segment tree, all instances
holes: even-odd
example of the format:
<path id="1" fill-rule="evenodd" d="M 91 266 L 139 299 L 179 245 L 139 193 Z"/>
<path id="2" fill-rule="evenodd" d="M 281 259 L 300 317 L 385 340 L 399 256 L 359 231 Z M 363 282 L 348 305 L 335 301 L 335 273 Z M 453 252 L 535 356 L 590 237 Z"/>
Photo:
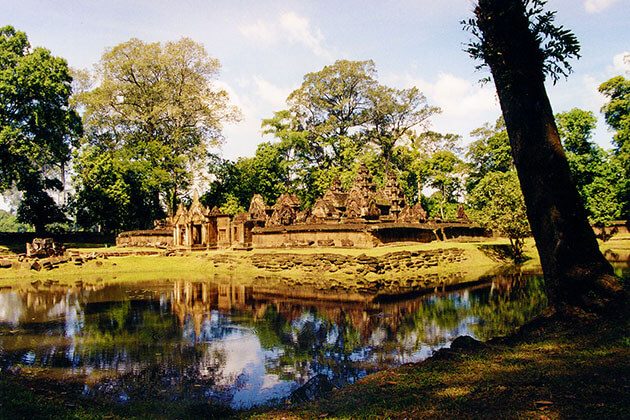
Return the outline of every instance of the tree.
<path id="1" fill-rule="evenodd" d="M 625 169 L 622 174 L 619 198 L 623 206 L 622 214 L 624 218 L 630 219 L 630 80 L 626 79 L 622 76 L 617 76 L 601 84 L 598 90 L 608 98 L 608 102 L 601 108 L 607 124 L 616 131 L 613 140 L 615 144 L 614 160 L 618 166 Z"/>
<path id="2" fill-rule="evenodd" d="M 463 163 L 452 151 L 443 150 L 436 152 L 429 158 L 425 160 L 421 163 L 421 175 L 424 183 L 429 186 L 437 190 L 437 195 L 435 198 L 438 203 L 439 215 L 442 220 L 446 219 L 446 209 L 447 203 L 457 203 L 458 195 L 461 189 L 461 175 Z"/>
<path id="3" fill-rule="evenodd" d="M 233 216 L 245 212 L 245 206 L 241 205 L 237 197 L 231 194 L 227 194 L 225 202 L 220 208 L 221 212 Z"/>
<path id="4" fill-rule="evenodd" d="M 280 143 L 274 143 L 264 142 L 258 145 L 255 156 L 248 158 L 239 158 L 236 162 L 225 160 L 215 156 L 208 170 L 212 180 L 210 187 L 201 198 L 203 204 L 212 207 L 222 207 L 230 198 L 237 200 L 239 206 L 248 208 L 254 194 L 261 194 L 266 203 L 274 203 L 280 195 L 290 189 L 291 182 L 288 176 L 288 162 Z"/>
<path id="5" fill-rule="evenodd" d="M 567 112 L 556 114 L 556 120 L 561 141 L 564 147 L 572 176 L 585 205 L 590 222 L 602 226 L 611 221 L 617 219 L 621 216 L 622 204 L 621 199 L 624 182 L 624 175 L 614 156 L 608 153 L 591 141 L 593 131 L 596 125 L 596 119 L 592 112 L 575 108 Z M 601 236 L 606 239 L 606 234 Z"/>
<path id="6" fill-rule="evenodd" d="M 74 160 L 74 170 L 76 174 L 74 179 L 77 190 L 72 203 L 72 207 L 76 216 L 77 223 L 85 229 L 106 232 L 116 232 L 126 229 L 145 229 L 153 227 L 153 221 L 165 217 L 159 202 L 158 190 L 152 187 L 144 175 L 147 171 L 137 166 L 142 162 L 136 162 L 126 157 L 126 149 L 116 150 L 102 150 L 95 146 L 85 146 Z"/>
<path id="7" fill-rule="evenodd" d="M 424 95 L 416 87 L 400 90 L 378 85 L 367 92 L 371 104 L 369 118 L 365 135 L 371 144 L 377 147 L 384 161 L 386 169 L 389 169 L 394 149 L 401 139 L 409 135 L 411 129 L 419 126 L 426 125 L 429 117 L 440 112 L 440 108 L 428 106 Z"/>
<path id="8" fill-rule="evenodd" d="M 578 190 L 584 199 L 583 191 L 585 186 L 592 183 L 603 163 L 604 151 L 591 142 L 592 133 L 596 125 L 596 119 L 592 112 L 575 108 L 567 112 L 556 114 L 556 121 L 560 138 L 563 145 L 572 175 Z"/>
<path id="9" fill-rule="evenodd" d="M 169 213 L 173 213 L 181 197 L 189 187 L 196 172 L 207 166 L 209 148 L 220 144 L 222 123 L 238 119 L 238 111 L 230 105 L 227 92 L 214 86 L 212 81 L 218 74 L 220 65 L 218 60 L 210 57 L 202 46 L 186 37 L 174 42 L 161 43 L 146 43 L 137 39 L 132 39 L 107 50 L 103 55 L 94 76 L 99 82 L 95 88 L 79 94 L 75 100 L 84 108 L 83 116 L 86 133 L 85 143 L 99 147 L 103 151 L 126 150 L 125 156 L 141 165 L 148 183 L 158 191 Z"/>
<path id="10" fill-rule="evenodd" d="M 468 203 L 472 209 L 472 217 L 482 225 L 498 232 L 505 237 L 509 238 L 513 257 L 516 262 L 521 262 L 523 258 L 523 251 L 524 239 L 531 234 L 526 212 L 525 203 L 521 191 L 516 171 L 507 171 L 505 172 L 489 172 L 480 180 L 468 197 Z"/>
<path id="11" fill-rule="evenodd" d="M 70 158 L 71 145 L 81 132 L 81 123 L 77 114 L 69 105 L 72 80 L 65 60 L 54 56 L 44 47 L 31 48 L 25 33 L 6 26 L 0 29 L 0 192 L 15 186 L 24 194 L 18 210 L 18 217 L 21 222 L 33 224 L 37 232 L 43 231 L 48 223 L 65 220 L 63 213 L 46 190 L 60 190 L 63 186 L 58 176 L 63 173 Z"/>
<path id="12" fill-rule="evenodd" d="M 375 64 L 371 61 L 359 61 L 339 60 L 319 71 L 306 74 L 302 85 L 288 96 L 288 109 L 276 112 L 272 118 L 263 120 L 263 131 L 278 138 L 287 158 L 291 161 L 290 179 L 298 181 L 292 186 L 305 204 L 312 204 L 316 198 L 321 196 L 336 176 L 350 180 L 361 157 L 377 157 L 381 168 L 389 169 L 393 162 L 396 148 L 412 137 L 414 128 L 424 127 L 431 115 L 440 112 L 438 108 L 428 106 L 425 97 L 417 88 L 395 89 L 377 83 Z"/>
<path id="13" fill-rule="evenodd" d="M 617 148 L 626 150 L 630 149 L 630 81 L 621 76 L 617 76 L 599 85 L 599 91 L 609 98 L 609 102 L 602 107 L 602 111 L 609 126 L 616 130 L 613 140 Z"/>
<path id="14" fill-rule="evenodd" d="M 15 215 L 9 212 L 0 209 L 0 232 L 21 232 L 32 231 L 32 226 L 20 223 Z"/>
<path id="15" fill-rule="evenodd" d="M 467 50 L 470 55 L 483 61 L 490 69 L 497 91 L 511 146 L 512 153 L 526 204 L 528 217 L 540 256 L 550 303 L 557 306 L 570 305 L 592 307 L 619 297 L 623 291 L 609 264 L 600 251 L 577 190 L 571 178 L 569 166 L 561 145 L 551 106 L 544 85 L 545 77 L 549 76 L 555 81 L 571 72 L 568 59 L 579 55 L 579 44 L 572 32 L 554 24 L 555 12 L 544 11 L 544 0 L 479 0 L 475 12 L 475 17 L 467 22 L 467 26 L 478 39 L 470 44 Z"/>
<path id="16" fill-rule="evenodd" d="M 513 169 L 513 161 L 510 150 L 510 145 L 508 136 L 503 118 L 499 117 L 494 126 L 487 124 L 470 132 L 471 137 L 478 139 L 470 143 L 466 156 L 469 160 L 471 169 L 466 182 L 466 189 L 470 193 L 482 179 L 488 174 L 494 172 L 506 172 Z"/>

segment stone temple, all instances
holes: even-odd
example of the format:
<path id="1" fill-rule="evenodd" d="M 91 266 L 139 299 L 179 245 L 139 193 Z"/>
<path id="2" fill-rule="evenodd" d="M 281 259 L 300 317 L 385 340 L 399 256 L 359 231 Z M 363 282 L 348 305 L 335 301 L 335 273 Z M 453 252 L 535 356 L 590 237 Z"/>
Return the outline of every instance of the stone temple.
<path id="1" fill-rule="evenodd" d="M 352 187 L 346 191 L 342 189 L 339 180 L 335 180 L 329 190 L 315 202 L 311 209 L 302 210 L 299 198 L 293 194 L 282 194 L 273 205 L 269 206 L 258 193 L 253 196 L 248 211 L 233 217 L 221 213 L 217 208 L 209 209 L 201 204 L 196 193 L 189 209 L 180 204 L 177 211 L 162 227 L 149 231 L 122 232 L 116 239 L 119 246 L 156 246 L 189 249 L 206 249 L 229 248 L 241 249 L 293 247 L 372 247 L 395 242 L 427 242 L 465 236 L 472 237 L 489 236 L 486 230 L 469 222 L 461 206 L 458 212 L 458 220 L 449 222 L 429 219 L 421 204 L 407 205 L 403 193 L 394 176 L 389 176 L 383 189 L 377 188 L 367 167 L 362 165 Z"/>

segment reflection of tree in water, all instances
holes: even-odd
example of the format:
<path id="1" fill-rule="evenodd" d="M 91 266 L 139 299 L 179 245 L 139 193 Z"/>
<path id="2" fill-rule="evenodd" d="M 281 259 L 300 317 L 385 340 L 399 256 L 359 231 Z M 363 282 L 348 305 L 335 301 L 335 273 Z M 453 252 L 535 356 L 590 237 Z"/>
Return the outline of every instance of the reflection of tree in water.
<path id="1" fill-rule="evenodd" d="M 522 276 L 496 276 L 491 283 L 453 292 L 380 303 L 371 296 L 356 296 L 352 300 L 340 301 L 314 290 L 312 299 L 301 289 L 299 299 L 287 292 L 263 290 L 250 287 L 176 281 L 165 287 L 154 286 L 141 297 L 131 297 L 129 290 L 122 287 L 84 292 L 67 290 L 64 298 L 21 295 L 21 324 L 30 332 L 10 338 L 0 336 L 0 343 L 6 351 L 7 365 L 24 362 L 42 366 L 66 367 L 77 373 L 98 371 L 100 376 L 90 388 L 90 393 L 122 399 L 158 398 L 220 399 L 228 403 L 240 392 L 256 386 L 261 393 L 269 383 L 263 386 L 261 377 L 272 378 L 273 387 L 284 381 L 301 385 L 317 374 L 324 375 L 337 385 L 353 382 L 371 371 L 408 361 L 420 360 L 458 335 L 471 334 L 481 339 L 504 334 L 541 311 L 545 303 L 541 279 Z M 36 323 L 30 323 L 24 316 L 38 313 Z M 16 314 L 9 313 L 6 319 L 16 319 Z M 244 346 L 256 347 L 244 353 Z M 262 398 L 260 393 L 250 398 Z"/>
<path id="2" fill-rule="evenodd" d="M 404 342 L 414 336 L 417 343 L 436 344 L 445 342 L 449 338 L 454 338 L 465 329 L 467 334 L 471 334 L 482 341 L 492 337 L 505 335 L 540 313 L 546 307 L 546 298 L 544 293 L 542 276 L 534 276 L 518 274 L 494 275 L 491 285 L 484 285 L 450 293 L 445 296 L 429 296 L 415 312 L 401 322 L 398 342 Z"/>
<path id="3" fill-rule="evenodd" d="M 223 380 L 221 370 L 225 362 L 225 354 L 219 349 L 204 345 L 199 345 L 181 340 L 183 331 L 192 322 L 189 316 L 182 326 L 176 317 L 158 301 L 129 301 L 113 304 L 106 304 L 107 308 L 88 305 L 85 327 L 77 341 L 80 355 L 86 365 L 117 371 L 116 375 L 102 381 L 89 392 L 99 394 L 111 394 L 121 399 L 134 398 L 132 399 L 161 398 L 172 400 L 184 396 L 191 399 L 205 399 L 204 392 Z"/>

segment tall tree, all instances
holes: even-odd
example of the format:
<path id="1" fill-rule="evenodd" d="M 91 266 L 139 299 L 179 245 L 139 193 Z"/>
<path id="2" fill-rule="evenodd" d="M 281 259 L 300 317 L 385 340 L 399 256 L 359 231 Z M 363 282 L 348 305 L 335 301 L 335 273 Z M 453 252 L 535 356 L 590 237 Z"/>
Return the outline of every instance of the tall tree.
<path id="1" fill-rule="evenodd" d="M 84 146 L 74 161 L 76 193 L 73 198 L 71 206 L 78 224 L 85 229 L 106 232 L 116 232 L 127 229 L 147 229 L 153 227 L 153 221 L 165 217 L 159 201 L 158 191 L 147 178 L 148 171 L 141 162 L 135 161 L 127 155 L 125 149 L 113 150 L 103 150 L 95 146 Z"/>
<path id="2" fill-rule="evenodd" d="M 592 112 L 575 108 L 569 111 L 557 114 L 556 117 L 560 138 L 565 150 L 571 173 L 586 207 L 589 220 L 593 223 L 604 224 L 621 217 L 623 204 L 622 199 L 625 183 L 624 171 L 619 165 L 615 155 L 607 152 L 590 140 L 597 121 Z"/>
<path id="3" fill-rule="evenodd" d="M 65 219 L 63 213 L 47 191 L 62 189 L 62 183 L 60 179 L 70 158 L 71 145 L 81 132 L 81 123 L 77 114 L 69 105 L 72 79 L 65 59 L 53 56 L 46 48 L 31 48 L 25 33 L 17 30 L 10 26 L 0 27 L 0 191 L 4 191 L 14 186 L 24 194 L 18 209 L 18 216 L 21 222 L 33 224 L 38 232 L 44 230 L 46 224 Z"/>
<path id="4" fill-rule="evenodd" d="M 475 17 L 466 23 L 477 39 L 468 46 L 468 52 L 489 67 L 497 90 L 527 210 L 528 217 L 539 253 L 551 304 L 561 306 L 566 304 L 593 307 L 623 295 L 623 290 L 611 267 L 600 251 L 593 231 L 587 220 L 586 212 L 571 177 L 568 163 L 561 145 L 551 106 L 544 85 L 545 77 L 549 76 L 555 81 L 572 71 L 567 59 L 579 55 L 579 44 L 572 32 L 554 23 L 555 12 L 544 11 L 544 0 L 479 0 L 475 12 Z"/>
<path id="5" fill-rule="evenodd" d="M 447 214 L 446 209 L 448 203 L 453 204 L 457 203 L 462 184 L 462 178 L 463 162 L 453 152 L 446 150 L 436 152 L 429 158 L 424 160 L 421 164 L 421 176 L 424 184 L 437 190 L 434 198 L 437 202 L 438 214 L 441 219 L 446 219 Z"/>
<path id="6" fill-rule="evenodd" d="M 472 217 L 483 226 L 487 227 L 508 238 L 512 249 L 512 256 L 517 263 L 523 261 L 523 251 L 524 239 L 531 234 L 527 219 L 526 210 L 517 175 L 514 170 L 502 172 L 489 172 L 479 181 L 468 197 L 468 202 L 472 209 Z"/>
<path id="7" fill-rule="evenodd" d="M 412 129 L 422 126 L 426 127 L 429 118 L 433 115 L 440 112 L 440 108 L 428 106 L 424 95 L 416 87 L 399 90 L 380 85 L 369 90 L 368 95 L 371 105 L 369 109 L 369 118 L 365 135 L 370 143 L 377 147 L 385 163 L 385 167 L 389 169 L 395 147 L 409 134 Z"/>
<path id="8" fill-rule="evenodd" d="M 608 102 L 601 108 L 608 125 L 616 131 L 613 140 L 615 145 L 614 156 L 615 163 L 620 167 L 624 168 L 620 191 L 619 198 L 623 206 L 623 217 L 630 220 L 630 81 L 622 76 L 617 76 L 599 85 L 599 91 L 608 98 Z"/>
<path id="9" fill-rule="evenodd" d="M 128 158 L 144 163 L 145 175 L 160 193 L 169 213 L 173 212 L 178 202 L 193 180 L 195 172 L 207 167 L 209 147 L 220 145 L 222 124 L 238 117 L 238 111 L 229 104 L 228 92 L 215 86 L 213 80 L 218 74 L 220 65 L 218 60 L 209 56 L 203 46 L 185 37 L 175 42 L 159 43 L 147 43 L 134 38 L 108 50 L 103 54 L 95 75 L 98 85 L 94 88 L 78 95 L 76 100 L 84 109 L 83 116 L 87 142 L 104 150 L 126 149 Z"/>
<path id="10" fill-rule="evenodd" d="M 470 162 L 471 169 L 466 182 L 466 189 L 470 193 L 476 186 L 487 174 L 495 172 L 506 172 L 513 169 L 513 163 L 508 135 L 505 127 L 505 123 L 502 117 L 499 117 L 494 125 L 486 124 L 482 127 L 476 129 L 471 132 L 471 137 L 476 138 L 469 146 L 466 155 Z"/>
<path id="11" fill-rule="evenodd" d="M 376 156 L 380 161 L 379 166 L 388 168 L 393 160 L 396 147 L 412 137 L 412 129 L 424 126 L 431 116 L 440 110 L 428 105 L 424 96 L 417 88 L 395 89 L 377 83 L 375 65 L 371 60 L 365 61 L 340 60 L 316 72 L 305 74 L 303 84 L 288 96 L 288 109 L 276 112 L 272 118 L 263 121 L 264 132 L 278 137 L 291 163 L 291 178 L 300 181 L 301 185 L 296 185 L 296 191 L 307 205 L 323 194 L 337 175 L 350 180 L 360 157 L 365 155 Z"/>
<path id="12" fill-rule="evenodd" d="M 269 204 L 274 203 L 283 192 L 290 190 L 291 184 L 288 173 L 288 162 L 281 143 L 264 142 L 258 145 L 255 156 L 247 158 L 240 158 L 235 162 L 215 157 L 209 168 L 209 172 L 212 178 L 209 190 L 205 192 L 200 201 L 211 207 L 224 205 L 230 199 L 233 203 L 235 199 L 241 207 L 248 208 L 254 194 L 261 194 L 264 200 Z"/>

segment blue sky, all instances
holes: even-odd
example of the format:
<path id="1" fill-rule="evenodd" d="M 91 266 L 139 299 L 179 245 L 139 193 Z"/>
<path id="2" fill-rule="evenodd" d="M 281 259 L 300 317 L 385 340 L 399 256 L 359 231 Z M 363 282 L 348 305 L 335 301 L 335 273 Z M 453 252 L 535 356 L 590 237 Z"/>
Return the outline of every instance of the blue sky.
<path id="1" fill-rule="evenodd" d="M 218 83 L 230 92 L 233 102 L 242 109 L 243 121 L 225 127 L 224 157 L 252 156 L 257 144 L 261 142 L 260 122 L 285 106 L 284 101 L 290 92 L 299 86 L 305 73 L 318 70 L 338 59 L 374 59 L 381 83 L 397 87 L 417 86 L 425 93 L 430 104 L 440 106 L 444 113 L 432 119 L 432 130 L 461 134 L 467 142 L 469 132 L 484 123 L 494 121 L 500 112 L 493 85 L 480 86 L 476 81 L 487 74 L 474 71 L 474 62 L 461 50 L 469 35 L 462 31 L 459 21 L 472 16 L 473 0 L 359 1 L 237 1 L 93 0 L 70 1 L 0 0 L 1 25 L 10 24 L 27 33 L 32 45 L 48 47 L 54 54 L 65 57 L 73 68 L 89 68 L 97 62 L 105 49 L 134 37 L 147 41 L 168 41 L 185 36 L 203 44 L 209 53 L 221 61 L 222 69 Z M 600 121 L 595 140 L 607 148 L 611 134 L 604 126 L 599 110 L 604 100 L 595 90 L 600 83 L 617 74 L 630 75 L 628 65 L 623 62 L 623 54 L 630 54 L 630 0 L 550 0 L 547 7 L 558 11 L 557 22 L 575 31 L 582 45 L 582 59 L 574 63 L 574 74 L 548 89 L 554 110 L 558 112 L 577 107 L 595 111 Z"/>

